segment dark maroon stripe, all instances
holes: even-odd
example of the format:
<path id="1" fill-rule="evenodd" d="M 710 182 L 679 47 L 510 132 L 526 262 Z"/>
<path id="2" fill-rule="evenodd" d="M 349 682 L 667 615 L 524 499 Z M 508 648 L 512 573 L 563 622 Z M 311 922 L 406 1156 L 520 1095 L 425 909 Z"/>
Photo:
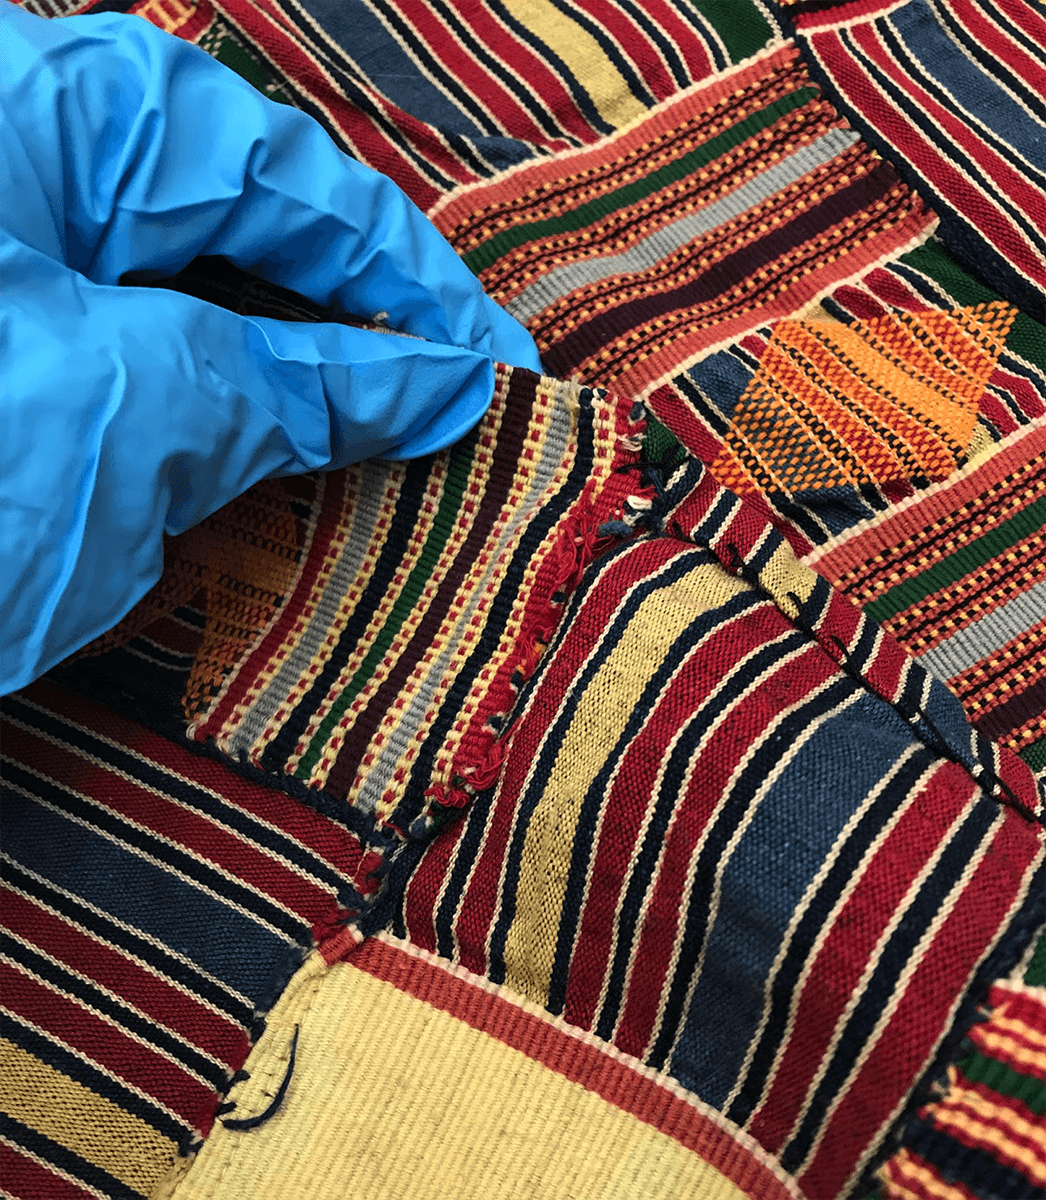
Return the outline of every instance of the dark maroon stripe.
<path id="1" fill-rule="evenodd" d="M 775 260 L 884 197 L 899 181 L 893 167 L 883 161 L 870 172 L 788 223 L 713 265 L 697 278 L 672 291 L 638 299 L 619 306 L 582 326 L 551 347 L 543 358 L 552 374 L 567 376 L 587 358 L 628 333 L 641 328 L 666 313 L 677 309 L 702 305 L 750 277 Z"/>
<path id="2" fill-rule="evenodd" d="M 1046 679 L 1039 679 L 1004 703 L 992 709 L 974 723 L 976 729 L 985 736 L 995 739 L 1000 739 L 1016 730 L 1030 720 L 1046 712 Z"/>
<path id="3" fill-rule="evenodd" d="M 472 528 L 408 645 L 386 680 L 379 687 L 347 736 L 328 777 L 327 791 L 340 796 L 347 795 L 359 765 L 383 719 L 391 710 L 406 681 L 434 639 L 455 595 L 475 561 L 511 491 L 516 469 L 530 425 L 536 377 L 528 372 L 517 371 L 510 377 L 505 413 L 498 435 L 489 481 Z"/>

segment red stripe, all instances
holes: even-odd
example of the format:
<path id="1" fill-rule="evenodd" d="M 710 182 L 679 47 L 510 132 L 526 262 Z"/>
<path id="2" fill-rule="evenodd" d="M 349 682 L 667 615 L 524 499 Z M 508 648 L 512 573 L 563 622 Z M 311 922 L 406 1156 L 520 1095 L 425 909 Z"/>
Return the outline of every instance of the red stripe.
<path id="1" fill-rule="evenodd" d="M 18 1200 L 97 1200 L 97 1193 L 88 1190 L 56 1174 L 45 1165 L 30 1157 L 19 1149 L 0 1139 L 0 1178 L 3 1182 L 4 1193 Z"/>
<path id="2" fill-rule="evenodd" d="M 937 1166 L 926 1161 L 913 1151 L 905 1147 L 902 1155 L 895 1155 L 881 1168 L 881 1177 L 887 1185 L 883 1193 L 884 1200 L 892 1200 L 897 1193 L 890 1185 L 896 1183 L 897 1187 L 903 1189 L 904 1200 L 908 1200 L 908 1193 L 920 1200 L 940 1200 L 945 1197 L 949 1200 L 983 1200 L 983 1191 L 979 1194 L 969 1190 L 960 1182 L 952 1178 L 946 1178 Z M 926 1183 L 927 1179 L 932 1180 L 933 1184 Z"/>
<path id="3" fill-rule="evenodd" d="M 109 1023 L 73 1000 L 0 961 L 0 986 L 6 1007 L 12 1014 L 62 1042 L 130 1086 L 154 1098 L 195 1128 L 214 1110 L 216 1093 L 212 1087 L 190 1075 L 185 1068 L 135 1040 L 119 1027 Z"/>
<path id="4" fill-rule="evenodd" d="M 640 844 L 641 827 L 649 815 L 647 806 L 636 803 L 636 796 L 652 796 L 657 775 L 685 718 L 709 699 L 722 683 L 721 663 L 739 660 L 787 627 L 776 611 L 764 609 L 722 625 L 708 637 L 665 691 L 623 757 L 604 810 L 614 817 L 603 825 L 590 865 L 589 883 L 570 967 L 565 1017 L 585 1029 L 593 1025 L 617 929 L 628 866 Z M 724 761 L 695 768 L 685 795 L 679 796 L 672 831 L 663 851 L 661 874 L 648 884 L 648 910 L 635 952 L 638 973 L 622 1018 L 619 1045 L 641 1057 L 656 1013 L 685 900 L 685 864 L 708 821 L 736 762 L 735 747 L 739 752 L 751 742 L 736 733 L 754 713 L 743 703 L 728 724 L 728 730 L 705 749 L 709 755 L 728 746 Z M 795 672 L 786 668 L 773 676 L 782 681 Z"/>
<path id="5" fill-rule="evenodd" d="M 913 1072 L 926 1070 L 939 1038 L 946 1032 L 959 991 L 959 982 L 967 980 L 1008 922 L 1009 910 L 1040 850 L 1035 831 L 1015 814 L 1003 809 L 989 850 L 961 894 L 954 901 L 910 979 L 905 992 L 874 1050 L 844 1094 L 817 1152 L 799 1180 L 808 1195 L 842 1194 L 849 1161 L 843 1148 L 852 1144 L 855 1130 L 879 1128 L 892 1118 L 896 1097 L 906 1094 L 913 1085 Z M 948 799 L 960 794 L 961 777 Z M 906 1054 L 897 1054 L 897 1045 L 905 1045 Z M 961 767 L 950 768 L 961 776 Z"/>
<path id="6" fill-rule="evenodd" d="M 1025 32 L 1036 46 L 1046 46 L 1046 20 L 1041 13 L 1023 0 L 995 0 L 996 4 L 1017 27 Z"/>
<path id="7" fill-rule="evenodd" d="M 783 1200 L 790 1195 L 783 1183 L 728 1131 L 685 1100 L 670 1079 L 663 1084 L 607 1052 L 607 1046 L 592 1039 L 579 1040 L 551 1021 L 524 1010 L 488 986 L 480 986 L 378 940 L 370 939 L 350 958 L 349 964 L 452 1016 L 523 1054 L 667 1135 L 717 1169 L 739 1188 L 759 1200 Z"/>
<path id="8" fill-rule="evenodd" d="M 405 4 L 401 1 L 398 6 L 413 34 L 424 40 L 432 57 L 460 82 L 467 81 L 467 94 L 484 106 L 510 137 L 540 144 L 548 140 L 548 136 L 518 99 L 459 39 L 452 26 L 427 4 L 419 4 L 412 0 Z M 463 18 L 463 24 L 471 25 L 469 18 Z M 498 61 L 505 65 L 498 54 Z"/>
<path id="9" fill-rule="evenodd" d="M 72 923 L 14 892 L 4 891 L 3 922 L 9 932 L 119 997 L 128 998 L 133 1007 L 220 1061 L 239 1066 L 245 1058 L 248 1048 L 247 1033 L 231 1018 L 213 1010 L 108 944 L 93 937 Z"/>
<path id="10" fill-rule="evenodd" d="M 870 79 L 864 66 L 846 51 L 835 32 L 813 34 L 809 44 L 839 90 L 873 127 L 926 178 L 932 180 L 934 188 L 989 241 L 996 245 L 1012 265 L 1034 279 L 1046 284 L 1046 268 L 1002 211 L 971 184 L 956 166 L 919 132 Z M 853 36 L 864 44 L 872 35 L 870 29 L 858 27 Z"/>
<path id="11" fill-rule="evenodd" d="M 635 69 L 640 79 L 660 103 L 679 89 L 667 69 L 660 52 L 640 26 L 630 19 L 617 3 L 611 3 L 606 0 L 574 0 L 575 7 L 593 17 L 603 36 L 613 39 L 618 50 Z"/>
<path id="12" fill-rule="evenodd" d="M 456 851 L 468 822 L 476 819 L 476 813 L 471 810 L 465 820 L 459 821 L 441 833 L 427 848 L 418 867 L 405 887 L 403 903 L 403 919 L 411 941 L 422 948 L 436 953 L 437 939 L 435 924 L 435 909 L 440 889 L 447 880 L 457 856 Z"/>
<path id="13" fill-rule="evenodd" d="M 13 726 L 5 734 L 5 742 L 15 756 L 23 761 L 35 762 L 43 773 L 56 783 L 81 794 L 125 818 L 132 826 L 147 829 L 223 872 L 227 872 L 312 924 L 333 904 L 332 891 L 304 877 L 257 846 L 187 807 L 182 807 L 170 795 L 156 793 L 103 764 L 92 763 L 78 753 Z"/>
<path id="14" fill-rule="evenodd" d="M 352 880 L 361 862 L 362 852 L 357 836 L 337 823 L 275 789 L 252 783 L 223 763 L 191 752 L 97 703 L 64 690 L 43 679 L 21 693 L 23 698 L 99 737 L 106 738 L 176 777 L 172 786 L 183 780 L 216 793 L 232 806 L 254 816 L 300 844 Z M 50 742 L 41 743 L 42 763 L 48 762 Z"/>
<path id="15" fill-rule="evenodd" d="M 860 867 L 849 896 L 831 922 L 819 953 L 809 962 L 806 982 L 792 995 L 793 1025 L 773 1079 L 769 1083 L 748 1127 L 762 1145 L 777 1153 L 786 1140 L 829 1045 L 833 1033 L 851 996 L 863 988 L 862 976 L 889 921 L 915 879 L 940 844 L 942 834 L 969 798 L 975 786 L 963 769 L 948 763 L 939 766 L 885 837 L 873 846 L 870 858 Z M 912 1085 L 910 1079 L 899 1092 L 884 1088 L 884 1097 L 891 1104 Z M 903 1046 L 918 1045 L 918 1032 L 897 1034 Z M 852 1128 L 864 1132 L 871 1127 L 863 1115 Z M 836 1191 L 826 1185 L 812 1194 L 836 1195 Z M 904 1062 L 908 1058 L 890 1051 Z"/>
<path id="16" fill-rule="evenodd" d="M 1032 1074 L 1046 1081 L 1046 1058 L 1043 1053 L 1042 1033 L 1046 1028 L 1046 1000 L 1031 992 L 1017 992 L 1003 986 L 995 985 L 988 999 L 992 1014 L 988 1021 L 975 1025 L 971 1031 L 971 1041 L 992 1058 L 1005 1062 L 1021 1074 Z M 987 1037 L 1000 1032 L 1039 1059 L 1039 1069 L 1030 1066 L 1026 1059 L 1013 1058 L 1006 1049 L 997 1045 L 988 1048 Z M 1027 1034 L 1011 1028 L 1003 1030 L 994 1027 L 994 1021 L 1002 1018 L 1023 1023 L 1027 1028 Z"/>
<path id="17" fill-rule="evenodd" d="M 391 177 L 424 210 L 440 196 L 440 190 L 415 167 L 403 147 L 381 132 L 377 125 L 330 83 L 320 66 L 305 50 L 295 29 L 286 29 L 287 18 L 273 8 L 272 0 L 225 0 L 223 7 L 228 16 L 254 41 L 283 73 L 293 80 L 297 89 L 316 103 L 362 161 Z M 374 92 L 372 98 L 406 142 L 421 151 L 421 157 L 441 172 L 460 182 L 476 179 L 449 151 L 436 133 Z"/>
<path id="18" fill-rule="evenodd" d="M 455 931 L 462 964 L 479 975 L 488 969 L 486 944 L 496 914 L 503 903 L 501 878 L 504 862 L 511 849 L 512 825 L 531 764 L 539 752 L 542 741 L 562 701 L 592 649 L 592 637 L 581 629 L 604 628 L 623 591 L 636 581 L 629 554 L 617 558 L 601 575 L 598 587 L 588 594 L 574 617 L 565 639 L 556 646 L 555 670 L 544 678 L 525 710 L 518 718 L 500 786 L 489 817 L 485 841 L 467 885 Z M 665 539 L 646 543 L 645 560 L 648 571 L 653 571 L 690 547 Z"/>
<path id="19" fill-rule="evenodd" d="M 756 690 L 735 707 L 703 749 L 700 760 L 692 772 L 685 796 L 681 798 L 662 855 L 663 869 L 650 888 L 641 931 L 634 954 L 634 972 L 614 1041 L 624 1051 L 643 1057 L 656 1032 L 660 1004 L 672 974 L 680 924 L 687 916 L 687 870 L 702 832 L 715 819 L 720 804 L 730 805 L 729 782 L 745 754 L 780 712 L 780 696 L 787 695 L 790 704 L 803 701 L 838 673 L 835 665 L 816 646 L 775 668 Z M 791 627 L 775 608 L 747 614 L 742 626 L 759 618 L 765 622 L 762 643 Z M 709 663 L 709 691 L 714 691 L 723 676 Z"/>
<path id="20" fill-rule="evenodd" d="M 495 57 L 524 80 L 565 134 L 586 145 L 602 135 L 593 128 L 579 108 L 560 77 L 527 42 L 518 37 L 509 26 L 504 25 L 493 16 L 485 3 L 468 4 L 466 20 L 473 34 L 484 43 Z"/>
<path id="21" fill-rule="evenodd" d="M 865 27 L 854 31 L 854 38 L 883 72 L 906 97 L 917 102 L 938 127 L 948 133 L 954 143 L 986 172 L 994 186 L 1004 191 L 1019 210 L 1028 215 L 1046 210 L 1046 197 L 1041 190 L 1030 185 L 1022 175 L 980 138 L 970 124 L 939 103 L 907 72 L 903 71 L 871 27 Z"/>
<path id="22" fill-rule="evenodd" d="M 669 36 L 684 62 L 691 80 L 695 82 L 703 80 L 717 73 L 717 69 L 704 39 L 694 26 L 681 18 L 675 6 L 660 0 L 642 0 L 643 11 L 657 26 L 661 32 Z"/>
<path id="23" fill-rule="evenodd" d="M 281 663 L 287 655 L 283 648 L 293 633 L 304 632 L 315 612 L 309 600 L 320 573 L 332 555 L 336 555 L 335 544 L 343 533 L 343 504 L 359 489 L 360 477 L 357 468 L 350 466 L 346 471 L 323 476 L 323 492 L 317 499 L 318 509 L 316 528 L 306 551 L 302 572 L 276 621 L 243 663 L 238 673 L 238 680 L 256 681 L 273 660 Z M 246 691 L 235 682 L 224 693 L 207 716 L 192 732 L 196 740 L 201 742 L 219 737 L 238 706 L 248 707 L 256 699 L 257 689 L 249 686 Z"/>
<path id="24" fill-rule="evenodd" d="M 977 43 L 1007 66 L 1009 70 L 1042 97 L 1046 92 L 1046 73 L 1042 61 L 1030 56 L 1021 44 L 987 16 L 983 8 L 966 0 L 947 0 L 947 5 L 957 18 L 960 25 Z M 1046 23 L 1028 5 L 1018 2 L 1009 5 L 1002 0 L 995 1 L 1004 12 L 1009 8 L 1015 18 L 1013 22 L 1019 29 L 1025 21 L 1033 39 L 1041 52 L 1046 46 Z"/>

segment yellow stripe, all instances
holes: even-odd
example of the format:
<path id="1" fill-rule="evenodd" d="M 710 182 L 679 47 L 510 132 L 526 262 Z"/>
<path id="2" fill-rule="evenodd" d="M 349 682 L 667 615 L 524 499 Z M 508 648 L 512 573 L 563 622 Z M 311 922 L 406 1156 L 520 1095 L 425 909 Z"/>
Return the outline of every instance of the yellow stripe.
<path id="1" fill-rule="evenodd" d="M 174 1142 L 131 1113 L 51 1067 L 7 1039 L 0 1039 L 0 1076 L 3 1080 L 3 1106 L 10 1116 L 104 1170 L 132 1189 L 147 1195 L 170 1167 L 178 1146 Z"/>
<path id="2" fill-rule="evenodd" d="M 404 1200 L 509 1200 L 562 1200 L 566 1197 L 598 1197 L 602 1200 L 742 1200 L 747 1195 L 695 1152 L 513 1047 L 347 963 L 337 963 L 318 979 L 315 964 L 307 964 L 268 1018 L 266 1031 L 244 1067 L 251 1078 L 234 1092 L 238 1117 L 264 1108 L 286 1070 L 288 1046 L 298 1026 L 297 1062 L 284 1105 L 274 1117 L 251 1131 L 231 1131 L 217 1125 L 185 1175 L 172 1177 L 161 1193 L 167 1200 L 332 1200 L 373 1193 Z"/>
<path id="3" fill-rule="evenodd" d="M 558 56 L 587 91 L 601 117 L 616 129 L 648 111 L 631 92 L 626 81 L 592 35 L 548 0 L 506 0 L 504 7 L 532 33 L 542 40 Z"/>
<path id="4" fill-rule="evenodd" d="M 618 643 L 584 691 L 528 827 L 521 858 L 515 917 L 507 935 L 505 957 L 507 985 L 539 1004 L 546 1003 L 576 829 L 584 797 L 607 760 L 650 678 L 660 669 L 666 653 L 690 623 L 703 612 L 723 604 L 748 587 L 712 563 L 693 568 L 683 579 L 655 591 L 644 600 Z"/>

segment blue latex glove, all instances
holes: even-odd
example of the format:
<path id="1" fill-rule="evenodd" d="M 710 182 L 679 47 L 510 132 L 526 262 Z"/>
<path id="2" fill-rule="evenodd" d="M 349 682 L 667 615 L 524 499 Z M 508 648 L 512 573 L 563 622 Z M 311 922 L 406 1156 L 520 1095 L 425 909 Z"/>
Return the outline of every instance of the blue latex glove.
<path id="1" fill-rule="evenodd" d="M 391 181 L 343 155 L 312 117 L 267 99 L 203 51 L 133 16 L 109 14 L 45 20 L 0 1 L 0 694 L 20 687 L 115 623 L 159 579 L 163 533 L 180 534 L 264 477 L 339 467 L 372 455 L 404 459 L 446 447 L 479 421 L 493 394 L 493 359 L 540 371 L 537 351 L 527 331 L 490 300 L 445 240 Z M 386 312 L 389 325 L 426 342 L 329 323 L 308 324 L 242 316 L 170 290 L 116 286 L 128 270 L 169 277 L 203 254 L 215 255 L 316 301 L 363 317 Z"/>

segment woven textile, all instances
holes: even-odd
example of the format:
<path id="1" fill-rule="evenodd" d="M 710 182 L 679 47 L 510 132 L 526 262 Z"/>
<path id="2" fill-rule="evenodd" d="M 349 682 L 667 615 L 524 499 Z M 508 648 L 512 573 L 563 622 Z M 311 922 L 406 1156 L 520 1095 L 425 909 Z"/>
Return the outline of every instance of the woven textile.
<path id="1" fill-rule="evenodd" d="M 939 1088 L 940 1096 L 913 1116 L 903 1149 L 884 1166 L 876 1200 L 908 1200 L 913 1196 L 944 1200 L 986 1195 L 1032 1199 L 1046 1190 L 1046 1158 L 1041 1151 L 1046 1134 L 1046 1063 L 1042 1032 L 1046 1027 L 1046 933 L 1026 969 L 992 987 L 985 1019 L 972 1026 L 965 1054 L 949 1069 Z"/>
<path id="2" fill-rule="evenodd" d="M 221 1099 L 264 1026 L 264 1017 L 313 944 L 344 938 L 344 925 L 375 890 L 383 856 L 380 840 L 371 845 L 332 814 L 323 815 L 274 790 L 245 781 L 219 762 L 197 757 L 128 720 L 45 682 L 3 700 L 3 962 L 2 969 L 3 1180 L 12 1195 L 43 1200 L 86 1195 L 127 1198 L 149 1195 L 176 1153 L 187 1154 L 211 1128 Z"/>
<path id="3" fill-rule="evenodd" d="M 435 1195 L 450 1153 L 463 1196 L 491 1169 L 507 1194 L 692 1195 L 866 1195 L 880 1161 L 894 1197 L 1035 1193 L 1034 1124 L 1042 1109 L 1037 995 L 1007 976 L 1042 920 L 1042 829 L 1025 818 L 1041 802 L 1027 768 L 1045 765 L 1038 445 L 1046 408 L 1046 333 L 1026 298 L 1013 191 L 984 188 L 988 205 L 964 209 L 916 143 L 890 144 L 824 68 L 801 16 L 794 45 L 777 10 L 742 0 L 452 0 L 422 7 L 409 0 L 102 0 L 197 42 L 270 96 L 312 112 L 344 149 L 395 177 L 541 339 L 548 366 L 577 383 L 500 370 L 492 412 L 470 438 L 438 457 L 264 484 L 168 547 L 165 579 L 126 622 L 6 709 L 11 956 L 14 1117 L 3 1186 L 18 1197 L 183 1195 L 342 1195 L 393 1157 L 407 1187 Z M 198 262 L 171 285 L 238 310 L 297 320 L 343 319 L 214 262 Z M 893 18 L 856 3 L 816 19 L 838 41 Z M 999 160 L 1024 154 L 1022 126 L 992 128 L 955 107 Z M 981 8 L 934 2 L 894 10 L 977 24 Z M 415 1084 L 432 1067 L 435 1111 Z M 492 1150 L 510 1133 L 514 1172 Z M 31 0 L 40 12 L 69 11 L 65 0 Z M 1007 0 L 1008 27 L 1033 19 Z M 490 1121 L 509 1096 L 515 1121 Z"/>
<path id="4" fill-rule="evenodd" d="M 201 579 L 214 579 L 193 632 L 191 613 L 160 617 L 143 630 L 141 609 L 61 675 L 130 708 L 147 700 L 156 721 L 175 731 L 182 690 L 193 720 L 189 735 L 273 776 L 306 800 L 318 788 L 407 832 L 435 805 L 464 804 L 470 788 L 486 786 L 498 766 L 497 725 L 512 702 L 515 675 L 529 673 L 561 610 L 564 596 L 592 553 L 601 526 L 624 519 L 634 479 L 620 470 L 637 461 L 641 424 L 631 407 L 602 392 L 503 368 L 490 410 L 476 430 L 450 451 L 406 464 L 371 462 L 291 485 L 292 499 L 279 483 L 255 490 L 170 546 L 171 569 L 144 607 L 145 620 L 190 598 Z M 226 673 L 209 707 L 196 705 L 198 675 L 213 684 L 221 664 Z M 297 562 L 292 537 L 295 505 L 308 549 Z M 287 586 L 273 605 L 272 563 Z M 258 508 L 268 501 L 270 521 L 263 526 Z M 288 531 L 282 543 L 275 534 L 280 516 Z M 188 635 L 198 637 L 193 655 L 185 656 Z M 179 580 L 191 581 L 177 598 L 171 594 Z M 267 533 L 261 554 L 252 550 Z"/>
<path id="5" fill-rule="evenodd" d="M 1020 752 L 1038 773 L 1043 770 L 1046 720 L 1042 648 L 1044 512 L 1039 481 L 1046 400 L 1046 328 L 1025 313 L 1015 313 L 932 242 L 833 291 L 814 322 L 782 322 L 702 361 L 649 398 L 655 413 L 710 462 L 718 476 L 756 503 L 802 557 L 864 607 L 959 696 L 976 727 Z M 881 338 L 884 327 L 904 339 L 888 348 Z M 962 353 L 969 355 L 966 370 L 955 373 Z"/>
<path id="6" fill-rule="evenodd" d="M 287 1074 L 287 1046 L 296 1043 L 295 1066 L 279 1116 L 248 1134 L 217 1129 L 192 1167 L 163 1194 L 171 1200 L 240 1200 L 314 1200 L 348 1195 L 380 1160 L 383 1192 L 406 1200 L 528 1196 L 548 1200 L 571 1196 L 712 1200 L 787 1200 L 800 1194 L 759 1145 L 665 1076 L 610 1048 L 520 997 L 383 933 L 328 969 L 321 960 L 305 964 L 272 1015 L 268 1032 L 245 1066 L 249 1078 L 233 1090 L 237 1115 L 265 1110 L 273 1086 Z M 350 1094 L 367 1095 L 366 1105 L 344 1103 Z M 424 1064 L 425 1087 L 416 1086 L 419 1062 Z"/>
<path id="7" fill-rule="evenodd" d="M 866 148 L 812 86 L 795 48 L 782 45 L 715 79 L 688 89 L 596 146 L 505 173 L 492 183 L 460 188 L 431 210 L 431 217 L 497 300 L 532 330 L 548 369 L 636 392 L 687 365 L 711 346 L 797 310 L 831 285 L 898 251 L 928 231 L 934 218 L 888 166 Z"/>
<path id="8" fill-rule="evenodd" d="M 1026 0 L 910 0 L 906 3 L 859 0 L 854 3 L 826 3 L 821 0 L 785 0 L 782 9 L 794 18 L 796 34 L 832 100 L 872 144 L 884 152 L 941 217 L 941 238 L 959 260 L 1032 315 L 1046 311 L 1046 153 L 1041 129 L 1046 121 L 1046 18 L 1040 5 Z"/>
<path id="9" fill-rule="evenodd" d="M 396 933 L 524 996 L 677 1081 L 755 1137 L 811 1197 L 848 1195 L 892 1138 L 919 1074 L 932 1079 L 954 1051 L 949 1032 L 979 971 L 996 974 L 991 951 L 1011 922 L 1042 920 L 1042 836 L 1009 807 L 985 799 L 973 780 L 1005 802 L 1039 803 L 1028 768 L 968 729 L 957 701 L 814 572 L 801 566 L 756 511 L 689 459 L 666 486 L 665 519 L 678 534 L 634 542 L 603 557 L 581 585 L 538 673 L 521 695 L 503 778 L 423 858 L 406 887 Z"/>

